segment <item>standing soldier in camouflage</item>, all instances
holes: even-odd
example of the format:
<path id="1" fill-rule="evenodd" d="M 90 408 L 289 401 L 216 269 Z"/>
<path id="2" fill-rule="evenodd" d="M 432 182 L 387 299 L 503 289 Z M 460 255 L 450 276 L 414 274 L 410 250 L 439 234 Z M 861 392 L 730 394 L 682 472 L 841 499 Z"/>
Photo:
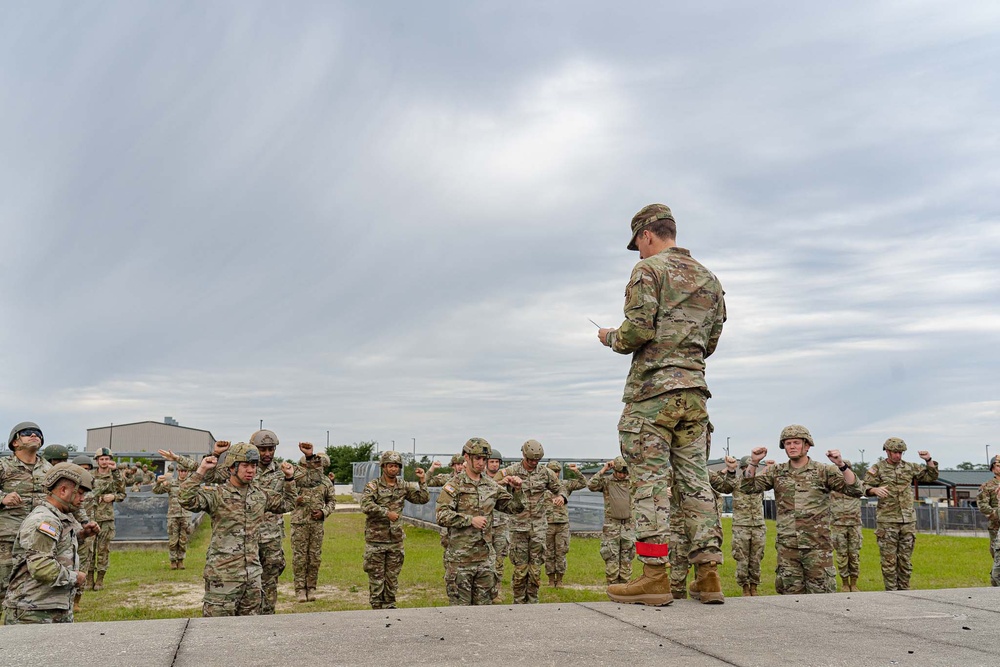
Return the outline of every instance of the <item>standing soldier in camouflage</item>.
<path id="1" fill-rule="evenodd" d="M 183 562 L 185 557 L 188 538 L 188 530 L 191 514 L 181 506 L 179 497 L 180 486 L 186 479 L 190 471 L 195 468 L 194 461 L 187 457 L 178 456 L 167 450 L 160 450 L 160 454 L 169 460 L 176 461 L 178 468 L 178 477 L 176 481 L 170 474 L 166 473 L 158 478 L 151 491 L 156 494 L 168 494 L 168 509 L 167 516 L 168 538 L 168 547 L 170 558 L 170 570 L 185 569 Z"/>
<path id="2" fill-rule="evenodd" d="M 93 562 L 94 546 L 96 542 L 96 535 L 99 528 L 95 522 L 93 531 L 85 531 L 78 537 L 79 571 L 85 573 L 90 572 Z M 93 516 L 96 503 L 92 489 L 86 492 L 82 502 L 81 509 L 88 516 Z M 95 466 L 93 461 L 88 454 L 81 454 L 74 457 L 72 463 L 79 466 L 88 472 L 92 472 Z M 85 587 L 81 585 L 76 588 L 73 606 L 74 613 L 80 612 L 80 603 Z"/>
<path id="3" fill-rule="evenodd" d="M 837 492 L 830 492 L 832 519 L 831 528 L 833 547 L 835 551 L 837 570 L 841 576 L 841 592 L 860 592 L 857 583 L 860 572 L 860 551 L 863 543 L 861 512 L 862 500 Z M 845 461 L 849 466 L 851 461 Z"/>
<path id="4" fill-rule="evenodd" d="M 838 450 L 828 450 L 826 454 L 833 466 L 811 460 L 807 454 L 814 442 L 809 430 L 799 425 L 789 425 L 782 430 L 778 446 L 788 454 L 789 462 L 769 467 L 758 476 L 757 469 L 767 452 L 766 446 L 753 449 L 742 482 L 742 492 L 757 493 L 774 489 L 777 512 L 777 554 L 776 589 L 780 594 L 831 593 L 836 590 L 836 576 L 833 561 L 830 523 L 831 517 L 830 491 L 834 491 L 861 498 L 862 484 L 842 458 Z"/>
<path id="5" fill-rule="evenodd" d="M 617 329 L 599 329 L 599 341 L 616 352 L 633 356 L 623 398 L 625 406 L 618 426 L 622 453 L 632 477 L 637 556 L 643 563 L 643 576 L 627 584 L 609 585 L 608 595 L 614 601 L 661 606 L 672 602 L 668 572 L 670 501 L 667 480 L 668 470 L 673 469 L 691 549 L 687 556 L 696 566 L 698 587 L 708 595 L 706 602 L 724 602 L 717 566 L 722 562 L 722 531 L 709 482 L 706 454 L 708 423 L 707 400 L 710 396 L 704 374 L 705 360 L 715 351 L 726 317 L 722 286 L 716 277 L 685 250 L 676 246 L 676 225 L 670 209 L 661 203 L 645 206 L 632 218 L 629 250 L 639 250 L 640 260 L 633 269 L 625 294 L 625 322 Z"/>
<path id="6" fill-rule="evenodd" d="M 93 552 L 85 557 L 91 568 L 87 574 L 86 587 L 90 590 L 99 591 L 103 589 L 105 575 L 109 565 L 110 553 L 110 545 L 116 533 L 114 513 L 114 503 L 123 501 L 126 497 L 125 483 L 114 459 L 112 451 L 107 448 L 100 448 L 94 453 L 98 468 L 94 476 L 93 494 L 94 500 L 94 519 L 101 528 L 93 545 Z"/>
<path id="7" fill-rule="evenodd" d="M 453 605 L 491 605 L 496 588 L 495 553 L 492 546 L 492 517 L 495 511 L 518 513 L 524 509 L 523 495 L 520 489 L 521 479 L 509 475 L 502 480 L 503 486 L 484 474 L 491 447 L 484 438 L 472 438 L 463 446 L 464 469 L 443 486 L 436 505 L 436 522 L 448 530 L 448 545 L 445 552 L 446 578 L 450 583 L 448 587 L 449 602 Z"/>
<path id="8" fill-rule="evenodd" d="M 544 455 L 543 447 L 538 441 L 531 439 L 523 444 L 521 450 L 523 458 L 520 462 L 499 470 L 493 477 L 498 483 L 509 477 L 516 477 L 522 480 L 521 487 L 524 494 L 525 509 L 511 518 L 511 532 L 510 558 L 514 566 L 512 585 L 514 604 L 537 603 L 541 569 L 544 559 L 545 542 L 547 529 L 545 491 L 551 494 L 551 503 L 560 506 L 566 504 L 566 493 L 556 474 L 544 466 L 539 466 L 539 461 Z"/>
<path id="9" fill-rule="evenodd" d="M 731 493 L 733 498 L 732 539 L 732 555 L 736 563 L 736 582 L 742 588 L 742 596 L 757 596 L 760 582 L 760 565 L 764 555 L 766 539 L 766 528 L 763 509 L 763 493 L 744 493 L 734 473 L 720 487 L 712 486 L 722 493 Z M 745 472 L 750 460 L 750 456 L 744 456 L 739 463 Z M 775 461 L 766 461 L 767 466 L 774 465 Z"/>
<path id="10" fill-rule="evenodd" d="M 85 574 L 78 569 L 78 537 L 86 535 L 97 527 L 82 528 L 73 515 L 80 507 L 86 492 L 92 488 L 93 476 L 78 466 L 68 463 L 60 463 L 47 471 L 42 482 L 47 493 L 43 502 L 34 508 L 20 526 L 13 546 L 14 562 L 9 582 L 9 590 L 4 602 L 5 625 L 32 623 L 69 623 L 73 621 L 73 598 L 75 590 L 84 584 Z"/>
<path id="11" fill-rule="evenodd" d="M 606 578 L 607 584 L 627 583 L 631 576 L 632 562 L 635 557 L 635 537 L 633 520 L 631 510 L 631 485 L 627 465 L 623 457 L 619 456 L 612 461 L 606 462 L 597 474 L 592 476 L 587 487 L 590 491 L 603 493 L 605 514 L 600 549 L 600 555 L 605 562 Z"/>
<path id="12" fill-rule="evenodd" d="M 923 466 L 902 460 L 902 454 L 906 449 L 906 444 L 901 438 L 888 438 L 884 444 L 886 458 L 875 463 L 865 475 L 866 495 L 879 497 L 876 512 L 876 537 L 880 552 L 884 584 L 887 591 L 908 590 L 912 571 L 911 559 L 916 537 L 916 517 L 913 488 L 914 483 L 929 483 L 938 479 L 938 467 L 927 451 L 922 450 L 917 453 L 926 462 Z"/>
<path id="13" fill-rule="evenodd" d="M 435 487 L 443 487 L 452 477 L 463 472 L 464 460 L 460 455 L 454 455 L 450 461 L 449 465 L 451 472 L 440 473 L 435 475 L 434 472 L 442 466 L 438 461 L 432 462 L 430 469 L 427 474 L 431 476 L 427 479 L 427 486 L 432 488 Z"/>
<path id="14" fill-rule="evenodd" d="M 426 488 L 423 468 L 416 468 L 414 472 L 419 482 L 415 483 L 406 482 L 399 478 L 403 465 L 402 456 L 396 451 L 384 451 L 380 457 L 381 476 L 365 485 L 360 505 L 361 511 L 366 515 L 365 538 L 366 545 L 364 554 L 363 567 L 369 578 L 370 602 L 373 609 L 395 609 L 398 579 L 405 557 L 403 545 L 405 534 L 400 520 L 405 501 L 415 504 L 425 504 L 429 502 L 429 495 Z"/>
<path id="15" fill-rule="evenodd" d="M 1000 505 L 997 494 L 1000 487 L 1000 454 L 991 459 L 990 470 L 995 476 L 980 486 L 977 498 L 977 508 L 988 518 L 988 527 L 990 539 L 990 548 L 991 558 L 996 558 L 997 548 L 998 528 L 1000 528 Z M 991 580 L 992 586 L 1000 586 L 1000 580 Z"/>
<path id="16" fill-rule="evenodd" d="M 495 555 L 495 563 L 496 583 L 493 595 L 493 604 L 502 604 L 501 591 L 505 562 L 509 553 L 510 539 L 509 530 L 510 514 L 495 509 L 492 516 L 492 545 Z M 486 471 L 492 479 L 502 466 L 503 462 L 502 454 L 496 449 L 491 447 L 491 452 L 487 464 Z"/>
<path id="17" fill-rule="evenodd" d="M 8 446 L 12 453 L 10 457 L 0 459 L 0 603 L 2 603 L 13 563 L 12 549 L 21 524 L 35 506 L 41 503 L 43 496 L 41 482 L 50 466 L 39 454 L 39 449 L 44 441 L 41 429 L 34 422 L 22 422 L 13 427 L 9 435 Z"/>
<path id="18" fill-rule="evenodd" d="M 217 460 L 213 455 L 203 459 L 197 470 L 180 484 L 180 505 L 191 512 L 205 511 L 212 519 L 212 532 L 204 569 L 205 591 L 203 617 L 255 615 L 262 613 L 263 600 L 262 585 L 263 570 L 260 558 L 259 542 L 265 517 L 269 514 L 281 515 L 292 508 L 297 492 L 293 477 L 294 467 L 288 462 L 281 463 L 282 488 L 280 493 L 254 483 L 260 460 L 258 450 L 252 445 L 240 442 L 228 448 L 225 464 L 229 477 L 227 481 L 213 486 L 201 486 L 211 470 L 217 467 Z"/>
<path id="19" fill-rule="evenodd" d="M 563 576 L 567 568 L 567 556 L 570 545 L 570 528 L 568 508 L 566 504 L 558 505 L 551 502 L 552 494 L 546 493 L 546 516 L 547 524 L 546 543 L 544 560 L 550 586 L 557 588 L 561 586 Z M 572 480 L 568 472 L 563 484 L 567 499 L 573 491 L 586 488 L 587 482 L 580 474 L 578 468 L 574 463 L 566 467 L 572 474 Z M 552 460 L 546 466 L 555 473 L 558 479 L 562 469 L 558 461 Z"/>
<path id="20" fill-rule="evenodd" d="M 298 602 L 315 601 L 319 570 L 321 563 L 325 519 L 336 510 L 336 501 L 334 487 L 324 472 L 331 462 L 326 454 L 313 454 L 313 444 L 302 441 L 298 446 L 303 455 L 295 472 L 295 479 L 299 492 L 291 517 L 291 538 L 294 585 Z"/>

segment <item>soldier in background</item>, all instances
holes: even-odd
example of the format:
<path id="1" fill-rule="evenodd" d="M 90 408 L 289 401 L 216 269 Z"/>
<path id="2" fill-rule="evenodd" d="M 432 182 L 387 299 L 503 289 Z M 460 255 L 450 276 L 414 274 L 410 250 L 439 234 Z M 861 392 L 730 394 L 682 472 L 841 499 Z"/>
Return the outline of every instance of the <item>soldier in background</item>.
<path id="1" fill-rule="evenodd" d="M 275 613 L 277 597 L 278 579 L 286 567 L 284 551 L 282 544 L 284 536 L 284 520 L 280 513 L 269 512 L 264 515 L 260 530 L 259 553 L 262 570 L 261 586 L 262 590 L 261 615 L 270 615 Z M 285 481 L 282 471 L 274 461 L 276 449 L 279 442 L 275 432 L 268 430 L 258 430 L 252 434 L 249 443 L 257 448 L 260 457 L 257 475 L 254 479 L 255 484 L 276 494 L 282 491 Z"/>
<path id="2" fill-rule="evenodd" d="M 380 457 L 381 476 L 365 485 L 360 505 L 361 511 L 366 515 L 365 538 L 365 547 L 363 567 L 369 578 L 370 602 L 373 609 L 395 609 L 399 574 L 403 565 L 405 553 L 403 546 L 405 534 L 400 520 L 405 501 L 415 504 L 425 504 L 429 502 L 429 496 L 425 484 L 425 474 L 422 468 L 416 468 L 414 472 L 419 482 L 406 482 L 399 478 L 403 465 L 402 456 L 396 451 L 384 451 Z"/>
<path id="3" fill-rule="evenodd" d="M 563 576 L 567 568 L 567 556 L 570 545 L 570 528 L 568 508 L 566 504 L 558 505 L 551 502 L 553 497 L 550 492 L 546 492 L 546 511 L 547 529 L 544 562 L 550 586 L 557 588 L 561 586 Z M 567 500 L 573 491 L 586 488 L 587 482 L 580 474 L 576 464 L 567 465 L 568 472 L 562 484 Z M 559 477 L 562 468 L 558 461 L 548 461 L 547 467 Z"/>
<path id="4" fill-rule="evenodd" d="M 603 493 L 605 514 L 600 549 L 600 555 L 605 562 L 606 584 L 627 583 L 631 577 L 632 563 L 635 557 L 635 540 L 634 527 L 631 509 L 631 484 L 626 463 L 623 457 L 619 456 L 612 461 L 605 462 L 600 471 L 591 477 L 587 487 L 590 491 Z"/>
<path id="5" fill-rule="evenodd" d="M 78 536 L 79 571 L 86 573 L 91 571 L 93 562 L 94 548 L 96 540 L 96 531 L 88 531 Z M 92 489 L 85 493 L 81 508 L 88 516 L 93 516 L 96 502 Z M 93 461 L 88 454 L 80 454 L 73 458 L 72 463 L 79 466 L 88 472 L 92 472 L 95 466 Z M 76 588 L 73 606 L 74 614 L 81 611 L 79 604 L 85 588 L 82 584 Z M 93 527 L 98 528 L 95 522 Z"/>
<path id="6" fill-rule="evenodd" d="M 114 502 L 122 502 L 126 498 L 125 483 L 109 448 L 100 448 L 94 453 L 98 468 L 94 476 L 93 494 L 94 498 L 94 519 L 101 527 L 93 546 L 93 553 L 86 556 L 92 568 L 87 572 L 86 586 L 89 590 L 98 591 L 103 589 L 106 572 L 109 566 L 110 545 L 116 533 L 114 511 Z"/>
<path id="7" fill-rule="evenodd" d="M 557 476 L 545 466 L 539 466 L 539 461 L 544 455 L 543 447 L 538 441 L 531 439 L 522 444 L 522 461 L 499 470 L 493 477 L 499 483 L 508 477 L 516 477 L 522 480 L 521 485 L 525 499 L 525 509 L 511 518 L 511 535 L 510 558 L 514 566 L 512 585 L 514 604 L 537 603 L 541 567 L 543 562 L 547 528 L 545 491 L 551 494 L 551 503 L 560 506 L 566 504 L 566 494 Z"/>
<path id="8" fill-rule="evenodd" d="M 495 552 L 492 547 L 492 517 L 495 511 L 518 513 L 524 509 L 523 495 L 520 490 L 521 480 L 514 476 L 505 476 L 499 484 L 485 473 L 487 461 L 492 451 L 488 442 L 481 438 L 471 438 L 463 447 L 464 469 L 444 485 L 436 503 L 436 519 L 438 524 L 448 529 L 448 544 L 445 554 L 446 578 L 451 584 L 448 588 L 449 602 L 453 605 L 491 605 L 496 589 Z"/>
<path id="9" fill-rule="evenodd" d="M 990 470 L 995 476 L 980 486 L 977 498 L 977 508 L 988 518 L 988 527 L 990 539 L 990 548 L 991 558 L 996 559 L 997 550 L 998 528 L 1000 528 L 1000 503 L 998 503 L 998 489 L 1000 489 L 1000 454 L 991 459 Z M 1000 579 L 991 574 L 991 586 L 1000 586 Z"/>
<path id="10" fill-rule="evenodd" d="M 158 478 L 151 491 L 156 494 L 168 494 L 167 526 L 168 530 L 168 547 L 170 559 L 170 570 L 185 569 L 184 562 L 189 533 L 188 529 L 191 518 L 191 514 L 181 506 L 179 497 L 180 486 L 186 479 L 190 471 L 195 468 L 194 461 L 187 457 L 180 457 L 167 450 L 160 450 L 160 454 L 169 460 L 176 461 L 178 468 L 178 476 L 176 480 L 167 472 Z"/>
<path id="11" fill-rule="evenodd" d="M 492 516 L 492 531 L 491 535 L 492 545 L 495 555 L 495 564 L 496 582 L 492 601 L 494 605 L 502 602 L 501 593 L 505 562 L 509 553 L 510 541 L 509 530 L 510 514 L 494 509 Z M 503 463 L 503 458 L 501 452 L 491 446 L 491 452 L 487 461 L 486 471 L 491 478 L 499 471 Z"/>
<path id="12" fill-rule="evenodd" d="M 831 534 L 836 560 L 836 566 L 841 578 L 841 592 L 860 592 L 857 583 L 860 572 L 860 552 L 863 541 L 861 512 L 862 502 L 861 498 L 852 497 L 839 492 L 830 492 L 832 515 Z M 850 461 L 845 461 L 846 465 L 851 465 Z"/>
<path id="13" fill-rule="evenodd" d="M 454 476 L 463 472 L 464 460 L 460 455 L 454 455 L 451 459 L 449 464 L 451 472 L 440 473 L 435 475 L 434 472 L 442 466 L 438 461 L 432 462 L 428 475 L 430 476 L 427 481 L 427 487 L 443 487 L 445 483 Z M 446 545 L 443 540 L 442 546 Z"/>
<path id="14" fill-rule="evenodd" d="M 766 528 L 763 509 L 763 493 L 744 493 L 734 474 L 732 488 L 727 485 L 721 493 L 731 493 L 733 498 L 732 539 L 732 555 L 736 563 L 736 582 L 742 588 L 742 596 L 757 596 L 760 582 L 760 565 L 764 555 L 766 540 Z M 750 460 L 750 456 L 744 456 L 740 461 L 740 466 L 745 472 Z M 776 462 L 772 460 L 767 460 L 765 465 L 772 466 Z"/>
<path id="15" fill-rule="evenodd" d="M 44 501 L 33 509 L 19 528 L 13 549 L 14 560 L 4 605 L 6 625 L 33 623 L 69 623 L 73 621 L 73 599 L 75 590 L 83 584 L 86 575 L 78 569 L 78 536 L 86 536 L 97 527 L 82 528 L 72 514 L 80 509 L 85 493 L 93 487 L 93 476 L 76 465 L 63 462 L 49 469 L 42 480 L 43 488 L 47 491 Z"/>
<path id="16" fill-rule="evenodd" d="M 790 425 L 783 429 L 779 438 L 779 447 L 785 451 L 790 461 L 769 467 L 758 476 L 757 470 L 767 451 L 766 446 L 753 449 L 742 482 L 742 492 L 759 493 L 773 488 L 777 512 L 777 556 L 776 589 L 780 594 L 831 593 L 836 590 L 836 576 L 833 561 L 830 523 L 831 515 L 830 491 L 836 491 L 856 497 L 862 495 L 862 485 L 849 466 L 842 460 L 839 450 L 828 450 L 827 455 L 833 466 L 810 460 L 808 453 L 814 442 L 807 428 L 800 425 Z"/>
<path id="17" fill-rule="evenodd" d="M 319 569 L 321 564 L 325 519 L 336 510 L 336 499 L 333 485 L 325 474 L 325 470 L 331 462 L 325 453 L 313 454 L 313 444 L 301 441 L 299 448 L 303 455 L 295 472 L 295 479 L 299 491 L 291 517 L 291 535 L 293 578 L 297 602 L 315 601 Z"/>
<path id="18" fill-rule="evenodd" d="M 906 444 L 901 438 L 888 438 L 884 444 L 886 458 L 875 463 L 865 475 L 866 495 L 879 497 L 876 512 L 876 538 L 879 546 L 885 591 L 908 590 L 912 571 L 911 559 L 916 537 L 916 513 L 914 509 L 913 483 L 929 483 L 938 479 L 938 467 L 927 451 L 922 450 L 917 453 L 926 462 L 923 466 L 902 460 L 902 453 L 906 451 Z"/>
<path id="19" fill-rule="evenodd" d="M 217 465 L 217 457 L 209 456 L 202 460 L 197 470 L 180 484 L 180 505 L 191 512 L 205 511 L 212 519 L 212 532 L 204 569 L 205 591 L 203 617 L 255 615 L 262 614 L 263 600 L 262 581 L 263 571 L 259 547 L 265 516 L 271 514 L 279 516 L 293 507 L 297 492 L 293 477 L 294 467 L 286 461 L 280 465 L 282 488 L 280 493 L 255 483 L 260 456 L 256 446 L 241 442 L 226 448 L 225 468 L 229 476 L 227 481 L 213 486 L 202 486 L 203 482 Z M 215 480 L 222 475 L 215 473 L 210 477 Z"/>
<path id="20" fill-rule="evenodd" d="M 45 447 L 42 451 L 42 457 L 50 464 L 54 466 L 60 463 L 67 462 L 69 458 L 69 451 L 65 446 L 57 444 L 52 444 Z"/>

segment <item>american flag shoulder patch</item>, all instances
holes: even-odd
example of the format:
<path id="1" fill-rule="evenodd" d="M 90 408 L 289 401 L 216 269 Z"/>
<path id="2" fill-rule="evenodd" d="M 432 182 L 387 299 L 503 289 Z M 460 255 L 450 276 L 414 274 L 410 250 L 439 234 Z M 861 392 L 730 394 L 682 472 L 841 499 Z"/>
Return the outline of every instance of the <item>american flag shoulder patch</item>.
<path id="1" fill-rule="evenodd" d="M 38 526 L 37 530 L 42 533 L 54 539 L 58 538 L 59 530 L 48 522 L 43 522 Z"/>
<path id="2" fill-rule="evenodd" d="M 455 489 L 450 483 L 446 483 L 443 488 L 443 491 L 447 492 L 450 496 L 455 494 Z"/>

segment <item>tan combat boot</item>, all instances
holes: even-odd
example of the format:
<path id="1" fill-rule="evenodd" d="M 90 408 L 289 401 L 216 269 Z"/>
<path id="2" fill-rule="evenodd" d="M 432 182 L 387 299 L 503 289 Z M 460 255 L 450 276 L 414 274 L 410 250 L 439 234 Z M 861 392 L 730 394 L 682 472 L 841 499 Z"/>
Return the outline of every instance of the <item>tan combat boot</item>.
<path id="1" fill-rule="evenodd" d="M 548 574 L 548 579 L 550 588 L 551 587 L 555 587 L 556 585 L 556 575 L 554 574 Z"/>
<path id="2" fill-rule="evenodd" d="M 753 584 L 750 584 L 750 595 L 753 596 L 759 596 L 758 590 L 757 589 L 757 585 Z"/>
<path id="3" fill-rule="evenodd" d="M 307 602 L 308 600 L 307 594 L 305 589 L 298 589 L 296 592 L 297 602 L 302 603 Z"/>
<path id="4" fill-rule="evenodd" d="M 665 606 L 670 604 L 673 600 L 670 590 L 669 575 L 666 564 L 656 564 L 644 563 L 642 576 L 626 584 L 616 584 L 608 587 L 606 592 L 611 600 L 624 603 L 636 603 L 651 606 Z"/>
<path id="5" fill-rule="evenodd" d="M 850 580 L 848 576 L 841 576 L 841 592 L 850 592 L 851 588 L 849 582 Z"/>
<path id="6" fill-rule="evenodd" d="M 80 604 L 79 604 L 83 594 L 78 592 L 74 594 L 73 611 L 74 613 L 78 613 L 81 611 Z"/>
<path id="7" fill-rule="evenodd" d="M 673 599 L 685 599 L 687 596 L 687 592 L 686 588 L 671 588 L 671 595 Z"/>
<path id="8" fill-rule="evenodd" d="M 744 584 L 742 588 L 742 597 L 746 597 L 751 595 L 750 589 L 750 585 L 748 584 Z"/>
<path id="9" fill-rule="evenodd" d="M 699 600 L 704 604 L 720 604 L 724 603 L 724 596 L 722 592 L 721 581 L 717 572 L 717 563 L 700 563 L 696 565 L 696 582 L 699 593 Z"/>
<path id="10" fill-rule="evenodd" d="M 170 568 L 171 570 L 175 570 L 177 569 L 177 565 L 176 561 L 172 560 L 170 563 Z"/>
<path id="11" fill-rule="evenodd" d="M 688 588 L 689 594 L 691 599 L 696 600 L 700 600 L 700 589 L 698 586 L 699 583 L 696 577 L 689 585 Z"/>
<path id="12" fill-rule="evenodd" d="M 861 592 L 861 589 L 857 585 L 857 576 L 851 576 L 849 580 L 849 592 Z"/>
<path id="13" fill-rule="evenodd" d="M 105 572 L 99 571 L 97 574 L 97 578 L 94 584 L 93 589 L 95 591 L 99 591 L 103 590 L 103 586 L 104 582 Z"/>
<path id="14" fill-rule="evenodd" d="M 561 588 L 562 586 L 562 579 L 563 575 L 561 573 L 557 573 L 555 576 L 555 588 Z"/>
<path id="15" fill-rule="evenodd" d="M 84 587 L 85 590 L 89 590 L 94 591 L 94 575 L 93 571 L 89 571 L 87 575 Z"/>
<path id="16" fill-rule="evenodd" d="M 306 596 L 308 601 L 316 601 L 316 589 L 312 588 L 306 588 Z"/>
<path id="17" fill-rule="evenodd" d="M 185 568 L 183 561 L 184 560 L 181 560 L 177 561 L 177 569 L 182 570 L 186 569 Z"/>

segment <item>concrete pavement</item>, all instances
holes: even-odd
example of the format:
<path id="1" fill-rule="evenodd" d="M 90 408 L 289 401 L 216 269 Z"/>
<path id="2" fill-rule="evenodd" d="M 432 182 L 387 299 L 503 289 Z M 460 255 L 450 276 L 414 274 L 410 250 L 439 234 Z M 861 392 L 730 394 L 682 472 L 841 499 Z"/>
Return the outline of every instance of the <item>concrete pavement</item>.
<path id="1" fill-rule="evenodd" d="M 995 640 L 1000 611 L 1000 589 L 978 588 L 928 591 L 851 593 L 810 596 L 776 596 L 728 599 L 725 605 L 704 605 L 685 599 L 665 608 L 596 603 L 333 612 L 218 619 L 181 619 L 44 626 L 0 626 L 0 664 L 12 667 L 47 665 L 151 667 L 352 665 L 562 664 L 718 666 L 875 666 L 996 665 L 1000 660 L 1000 643 Z"/>

